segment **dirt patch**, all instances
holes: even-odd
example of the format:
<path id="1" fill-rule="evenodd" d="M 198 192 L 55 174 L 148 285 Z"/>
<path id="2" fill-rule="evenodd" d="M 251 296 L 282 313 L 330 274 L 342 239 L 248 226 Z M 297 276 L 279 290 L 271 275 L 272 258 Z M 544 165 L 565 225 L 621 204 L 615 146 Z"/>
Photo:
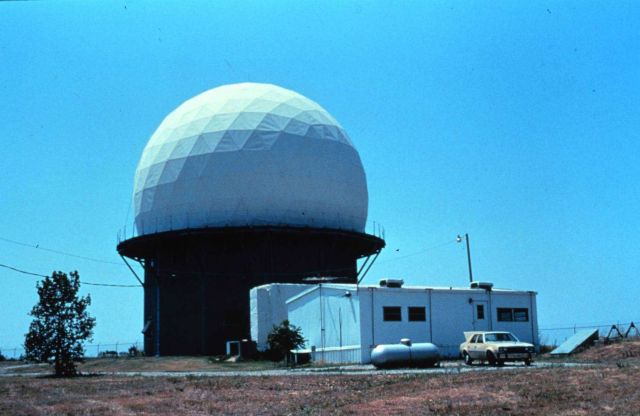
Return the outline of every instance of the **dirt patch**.
<path id="1" fill-rule="evenodd" d="M 587 361 L 615 363 L 621 360 L 631 360 L 640 361 L 640 339 L 633 339 L 635 340 L 622 341 L 607 345 L 596 345 L 576 355 L 576 358 Z"/>
<path id="2" fill-rule="evenodd" d="M 640 405 L 640 375 L 636 368 L 622 368 L 612 366 L 593 368 L 541 369 L 524 372 L 486 372 L 451 374 L 343 376 L 236 377 L 214 378 L 180 377 L 158 377 L 150 378 L 101 376 L 65 380 L 46 378 L 0 378 L 0 414 L 95 414 L 100 415 L 129 414 L 190 415 L 213 414 L 395 414 L 521 414 L 528 415 L 549 414 L 568 415 L 591 414 L 634 414 Z"/>
<path id="3" fill-rule="evenodd" d="M 624 366 L 633 365 L 640 365 L 640 339 L 634 339 L 624 340 L 607 345 L 601 344 L 592 346 L 582 351 L 565 357 L 553 358 L 549 355 L 542 356 L 542 360 L 602 363 L 620 365 Z"/>

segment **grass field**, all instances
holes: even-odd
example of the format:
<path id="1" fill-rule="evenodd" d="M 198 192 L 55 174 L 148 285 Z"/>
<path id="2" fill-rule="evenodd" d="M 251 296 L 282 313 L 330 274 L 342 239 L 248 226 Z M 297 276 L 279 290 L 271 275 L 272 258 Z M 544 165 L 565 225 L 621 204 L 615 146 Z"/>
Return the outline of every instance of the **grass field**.
<path id="1" fill-rule="evenodd" d="M 637 354 L 640 350 L 640 342 L 630 342 L 585 351 L 576 360 L 591 356 L 599 363 L 592 366 L 569 368 L 541 368 L 518 371 L 483 371 L 464 373 L 401 375 L 380 374 L 351 376 L 312 375 L 267 377 L 148 377 L 94 376 L 66 379 L 39 377 L 0 377 L 0 414 L 95 414 L 100 415 L 125 414 L 195 415 L 212 414 L 450 414 L 597 415 L 601 414 L 636 415 L 640 413 L 640 367 Z M 163 368 L 178 366 L 181 372 L 190 367 L 202 371 L 201 366 L 219 366 L 198 358 L 164 359 Z M 139 360 L 140 367 L 152 366 L 154 359 Z M 127 371 L 131 370 L 137 360 L 129 360 Z M 253 364 L 267 367 L 272 363 Z"/>

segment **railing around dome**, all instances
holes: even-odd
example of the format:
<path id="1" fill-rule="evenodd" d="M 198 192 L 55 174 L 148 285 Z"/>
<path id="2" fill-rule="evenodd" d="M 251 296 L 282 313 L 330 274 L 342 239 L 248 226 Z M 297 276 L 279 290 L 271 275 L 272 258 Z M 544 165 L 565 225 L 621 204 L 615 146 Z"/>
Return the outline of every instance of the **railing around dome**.
<path id="1" fill-rule="evenodd" d="M 307 218 L 302 214 L 296 211 L 278 211 L 278 215 L 271 215 L 268 210 L 263 210 L 264 218 L 257 218 L 246 213 L 233 212 L 233 221 L 224 218 L 216 222 L 203 220 L 206 218 L 220 218 L 220 216 L 214 216 L 213 212 L 205 213 L 185 213 L 178 215 L 158 216 L 151 219 L 147 216 L 140 221 L 140 230 L 134 223 L 126 225 L 117 232 L 117 244 L 128 239 L 144 235 L 183 230 L 209 228 L 274 226 L 346 230 L 362 232 L 348 225 L 358 223 L 359 219 L 352 216 L 341 215 L 328 217 L 321 217 L 316 220 Z M 372 220 L 365 222 L 363 233 L 385 240 L 385 227 L 379 222 Z M 295 221 L 296 216 L 299 220 L 303 218 L 307 221 Z"/>

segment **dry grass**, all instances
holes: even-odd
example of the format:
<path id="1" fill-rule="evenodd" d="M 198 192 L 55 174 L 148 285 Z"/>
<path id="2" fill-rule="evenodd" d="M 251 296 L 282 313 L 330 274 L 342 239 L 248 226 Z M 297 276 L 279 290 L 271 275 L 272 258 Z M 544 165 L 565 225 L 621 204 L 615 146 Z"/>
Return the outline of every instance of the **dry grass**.
<path id="1" fill-rule="evenodd" d="M 627 340 L 608 345 L 600 345 L 592 347 L 578 354 L 575 358 L 579 360 L 594 362 L 613 363 L 617 363 L 621 361 L 640 362 L 640 340 L 636 339 Z"/>
<path id="2" fill-rule="evenodd" d="M 107 376 L 70 379 L 36 378 L 0 378 L 0 414 L 51 414 L 94 414 L 101 415 L 124 414 L 194 415 L 209 414 L 516 414 L 530 415 L 636 414 L 640 404 L 640 374 L 637 367 L 610 366 L 595 368 L 540 369 L 525 371 L 483 372 L 447 374 L 343 376 L 252 377 L 199 378 L 193 377 L 121 377 Z"/>
<path id="3" fill-rule="evenodd" d="M 99 372 L 184 372 L 211 371 L 249 371 L 268 370 L 282 367 L 277 364 L 267 361 L 249 361 L 232 363 L 228 362 L 215 362 L 206 357 L 137 357 L 133 358 L 122 357 L 118 358 L 89 358 L 83 363 L 78 363 L 78 368 L 82 374 L 89 374 Z M 0 371 L 4 368 L 15 366 L 21 366 L 8 371 L 16 373 L 52 372 L 51 366 L 40 364 L 27 365 L 20 361 L 8 361 L 0 363 Z"/>
<path id="4" fill-rule="evenodd" d="M 600 363 L 620 365 L 626 366 L 631 365 L 640 365 L 640 339 L 636 338 L 616 342 L 608 345 L 601 344 L 590 347 L 579 353 L 557 358 L 553 358 L 547 354 L 541 358 L 544 360 L 555 361 L 585 362 L 590 363 Z"/>
<path id="5" fill-rule="evenodd" d="M 137 357 L 135 358 L 110 358 L 90 359 L 79 365 L 79 370 L 85 373 L 98 372 L 128 372 L 165 371 L 169 372 L 176 371 L 182 372 L 195 371 L 243 371 L 266 370 L 276 368 L 276 364 L 268 361 L 220 362 L 211 361 L 208 357 Z"/>
<path id="6" fill-rule="evenodd" d="M 338 414 L 389 415 L 399 414 L 478 415 L 598 415 L 602 414 L 629 415 L 640 414 L 640 366 L 636 360 L 640 342 L 626 342 L 587 351 L 574 358 L 605 363 L 594 367 L 544 368 L 515 371 L 482 371 L 462 373 L 403 375 L 380 374 L 352 376 L 321 375 L 256 377 L 145 377 L 102 376 L 67 379 L 24 377 L 0 377 L 0 414 L 43 415 L 85 414 L 102 415 L 151 414 L 155 415 L 258 414 Z M 188 371 L 217 370 L 224 366 L 231 370 L 248 370 L 252 364 L 257 369 L 271 363 L 217 364 L 208 362 L 205 358 L 169 358 L 158 359 L 101 359 L 87 363 L 84 370 L 107 371 Z"/>

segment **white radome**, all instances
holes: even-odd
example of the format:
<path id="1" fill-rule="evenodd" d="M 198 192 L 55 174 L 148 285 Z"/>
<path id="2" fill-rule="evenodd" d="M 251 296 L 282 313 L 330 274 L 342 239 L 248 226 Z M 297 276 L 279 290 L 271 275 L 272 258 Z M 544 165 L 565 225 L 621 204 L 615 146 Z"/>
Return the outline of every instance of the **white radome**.
<path id="1" fill-rule="evenodd" d="M 210 227 L 287 226 L 337 229 L 363 232 L 367 217 L 368 197 L 366 179 L 359 155 L 342 127 L 331 115 L 316 103 L 295 92 L 270 84 L 242 83 L 223 86 L 209 90 L 186 101 L 165 118 L 146 145 L 136 171 L 134 188 L 135 224 L 139 235 L 180 229 Z"/>

